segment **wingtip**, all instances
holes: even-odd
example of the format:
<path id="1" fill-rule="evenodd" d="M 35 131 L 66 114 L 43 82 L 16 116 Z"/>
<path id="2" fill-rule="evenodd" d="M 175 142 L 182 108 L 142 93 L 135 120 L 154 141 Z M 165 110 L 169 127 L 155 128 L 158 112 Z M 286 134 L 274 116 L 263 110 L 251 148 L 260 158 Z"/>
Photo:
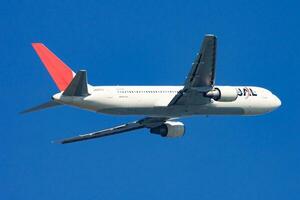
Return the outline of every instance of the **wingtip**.
<path id="1" fill-rule="evenodd" d="M 54 140 L 50 142 L 53 144 L 63 144 L 63 141 L 59 140 Z"/>
<path id="2" fill-rule="evenodd" d="M 209 33 L 204 35 L 207 37 L 216 37 L 216 35 Z"/>
<path id="3" fill-rule="evenodd" d="M 19 114 L 21 115 L 26 114 L 31 112 L 31 109 L 27 109 L 22 111 L 19 111 L 18 115 Z"/>
<path id="4" fill-rule="evenodd" d="M 18 112 L 18 114 L 22 115 L 28 113 L 25 111 L 22 111 Z"/>

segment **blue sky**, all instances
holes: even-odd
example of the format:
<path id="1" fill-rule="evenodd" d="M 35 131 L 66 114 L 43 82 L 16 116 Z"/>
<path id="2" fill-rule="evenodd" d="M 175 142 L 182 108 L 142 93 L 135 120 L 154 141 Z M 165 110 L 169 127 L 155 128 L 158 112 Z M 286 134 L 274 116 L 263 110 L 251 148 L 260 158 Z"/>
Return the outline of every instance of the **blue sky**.
<path id="1" fill-rule="evenodd" d="M 2 2 L 0 22 L 1 27 L 0 48 L 1 111 L 0 180 L 0 199 L 7 199 L 171 199 L 200 199 L 204 200 L 221 199 L 300 199 L 300 170 L 299 98 L 300 28 L 299 1 L 254 0 L 248 1 L 124 1 L 79 1 L 18 1 Z M 255 85 L 268 88 L 281 98 L 283 105 L 279 110 L 266 115 L 254 117 L 196 117 L 181 120 L 186 124 L 187 132 L 183 138 L 171 140 L 151 135 L 145 130 L 69 145 L 51 145 L 50 141 L 113 126 L 125 122 L 134 120 L 139 117 L 120 117 L 103 115 L 67 107 L 57 108 L 27 115 L 17 114 L 23 109 L 48 100 L 57 89 L 31 47 L 30 42 L 43 42 L 74 70 L 87 69 L 90 83 L 96 85 L 182 85 L 205 33 L 215 33 L 218 37 L 218 43 L 216 83 L 228 85 Z"/>

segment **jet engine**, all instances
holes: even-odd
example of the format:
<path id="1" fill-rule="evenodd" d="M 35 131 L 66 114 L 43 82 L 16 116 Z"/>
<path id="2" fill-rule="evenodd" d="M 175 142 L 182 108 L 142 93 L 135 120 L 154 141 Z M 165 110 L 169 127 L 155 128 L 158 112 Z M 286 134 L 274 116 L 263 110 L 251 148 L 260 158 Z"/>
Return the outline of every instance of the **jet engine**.
<path id="1" fill-rule="evenodd" d="M 150 129 L 150 132 L 154 134 L 158 134 L 162 136 L 163 137 L 180 137 L 184 135 L 185 129 L 184 124 L 181 122 L 170 121 L 166 121 L 165 123 L 160 126 L 156 127 Z"/>
<path id="2" fill-rule="evenodd" d="M 219 86 L 221 87 L 216 87 L 212 90 L 206 93 L 206 96 L 209 97 L 210 97 L 216 101 L 225 102 L 231 102 L 236 100 L 238 96 L 238 93 L 235 87 L 227 86 Z"/>

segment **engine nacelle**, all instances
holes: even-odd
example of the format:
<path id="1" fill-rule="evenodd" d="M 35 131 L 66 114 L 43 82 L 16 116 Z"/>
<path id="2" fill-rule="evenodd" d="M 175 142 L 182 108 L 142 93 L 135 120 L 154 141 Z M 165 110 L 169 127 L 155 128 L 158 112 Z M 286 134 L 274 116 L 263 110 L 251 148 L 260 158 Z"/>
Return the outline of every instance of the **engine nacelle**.
<path id="1" fill-rule="evenodd" d="M 206 96 L 209 97 L 210 97 L 216 101 L 225 102 L 231 102 L 236 100 L 238 96 L 238 92 L 235 87 L 227 86 L 218 86 L 220 87 L 216 87 L 212 90 L 206 93 Z"/>
<path id="2" fill-rule="evenodd" d="M 181 122 L 170 121 L 166 121 L 163 125 L 156 127 L 150 129 L 150 132 L 154 134 L 158 134 L 162 136 L 163 137 L 180 137 L 184 135 L 185 129 L 184 124 Z"/>

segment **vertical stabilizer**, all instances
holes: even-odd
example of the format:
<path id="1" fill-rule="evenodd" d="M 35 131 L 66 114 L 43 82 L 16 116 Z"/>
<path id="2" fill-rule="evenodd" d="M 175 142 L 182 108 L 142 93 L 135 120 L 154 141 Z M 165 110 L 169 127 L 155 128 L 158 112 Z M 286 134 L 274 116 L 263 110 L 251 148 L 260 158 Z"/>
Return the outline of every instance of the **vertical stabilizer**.
<path id="1" fill-rule="evenodd" d="M 74 72 L 61 60 L 43 44 L 41 43 L 32 43 L 32 45 L 45 67 L 60 91 L 64 91 L 70 83 L 72 80 L 74 76 Z"/>

